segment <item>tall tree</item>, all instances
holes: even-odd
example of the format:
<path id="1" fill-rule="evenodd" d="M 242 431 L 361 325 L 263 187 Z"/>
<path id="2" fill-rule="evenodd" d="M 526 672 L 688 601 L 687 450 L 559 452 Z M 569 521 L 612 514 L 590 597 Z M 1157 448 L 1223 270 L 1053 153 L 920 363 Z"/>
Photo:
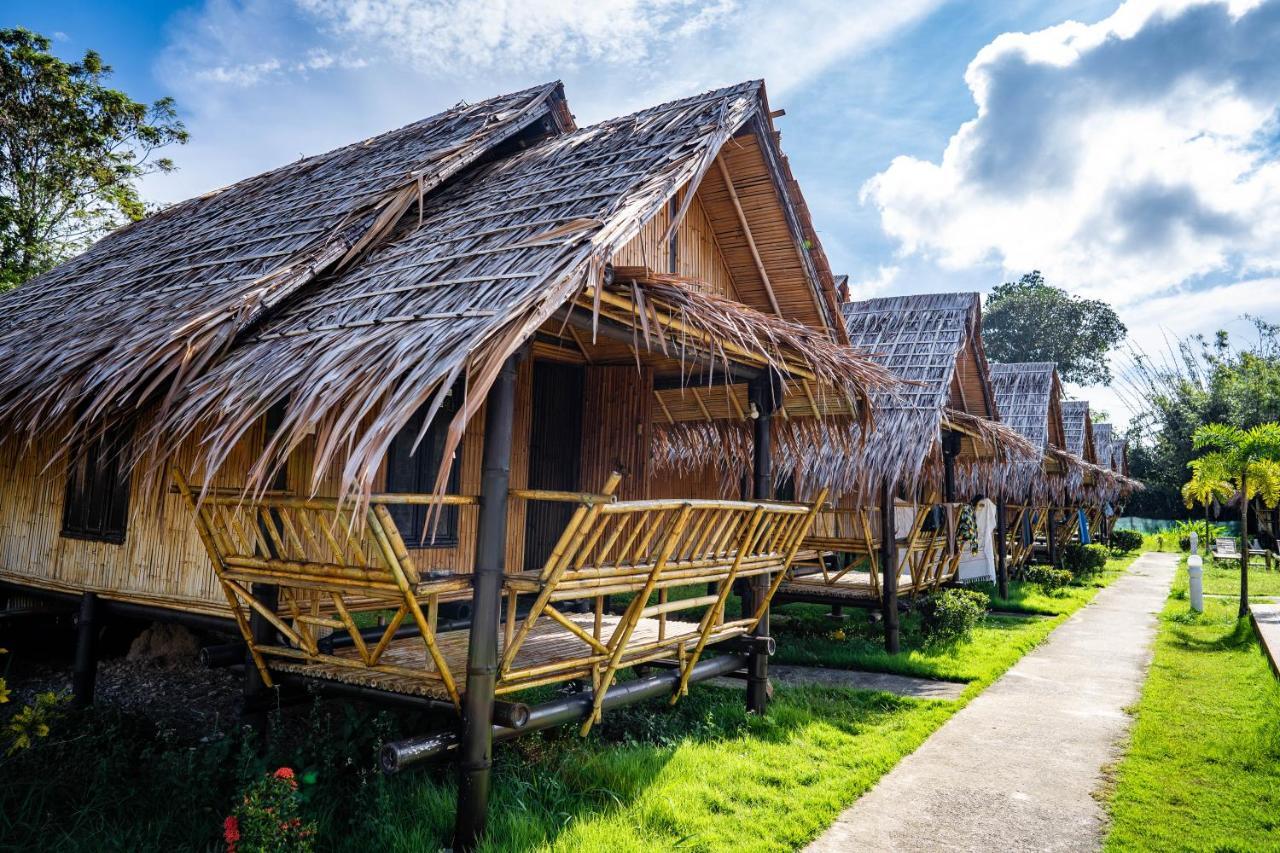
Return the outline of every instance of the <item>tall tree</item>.
<path id="1" fill-rule="evenodd" d="M 1008 282 L 993 288 L 983 309 L 983 341 L 988 356 L 994 361 L 1009 362 L 1056 361 L 1060 376 L 1067 381 L 1083 384 L 1107 384 L 1112 380 L 1107 355 L 1124 339 L 1128 331 L 1108 303 L 1073 296 L 1063 289 L 1049 285 L 1038 270 L 1022 276 L 1018 282 Z"/>
<path id="2" fill-rule="evenodd" d="M 1249 553 L 1248 518 L 1251 498 L 1263 488 L 1271 488 L 1271 484 L 1263 485 L 1272 475 L 1275 463 L 1280 462 L 1280 423 L 1266 423 L 1246 429 L 1219 423 L 1203 425 L 1194 432 L 1193 449 L 1209 451 L 1193 465 L 1228 474 L 1236 482 L 1241 518 L 1241 572 L 1239 608 L 1238 615 L 1242 618 L 1248 614 L 1248 575 Z"/>
<path id="3" fill-rule="evenodd" d="M 1192 477 L 1182 488 L 1182 497 L 1187 508 L 1191 509 L 1197 502 L 1204 507 L 1204 542 L 1206 549 L 1210 547 L 1210 506 L 1215 503 L 1224 503 L 1231 499 L 1235 491 L 1227 472 L 1214 467 L 1212 457 L 1201 457 L 1188 464 L 1192 471 Z"/>
<path id="4" fill-rule="evenodd" d="M 92 50 L 78 62 L 68 63 L 51 54 L 48 38 L 22 28 L 0 30 L 0 291 L 13 287 L 61 262 L 119 224 L 143 218 L 147 210 L 136 189 L 138 179 L 153 172 L 169 172 L 175 167 L 170 159 L 151 155 L 172 143 L 185 143 L 188 135 L 169 97 L 147 106 L 104 84 L 113 70 Z"/>
<path id="5" fill-rule="evenodd" d="M 1134 495 L 1128 509 L 1132 514 L 1157 518 L 1181 517 L 1179 490 L 1192 457 L 1192 437 L 1198 427 L 1215 422 L 1228 423 L 1247 428 L 1264 423 L 1280 421 L 1280 326 L 1253 318 L 1256 337 L 1250 340 L 1220 331 L 1213 335 L 1194 335 L 1171 343 L 1164 351 L 1146 352 L 1130 346 L 1130 363 L 1121 370 L 1114 387 L 1133 416 L 1128 432 L 1131 474 L 1145 483 L 1147 489 Z"/>

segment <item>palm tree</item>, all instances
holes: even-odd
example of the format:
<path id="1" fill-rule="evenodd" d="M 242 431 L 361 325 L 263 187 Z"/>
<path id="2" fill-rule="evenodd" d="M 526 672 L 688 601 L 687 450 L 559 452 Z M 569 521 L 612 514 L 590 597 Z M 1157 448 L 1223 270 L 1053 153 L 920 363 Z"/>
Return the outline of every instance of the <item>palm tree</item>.
<path id="1" fill-rule="evenodd" d="M 1211 451 L 1197 460 L 1202 467 L 1227 474 L 1238 483 L 1241 517 L 1241 574 L 1239 616 L 1244 617 L 1248 612 L 1248 563 L 1249 559 L 1248 514 L 1250 499 L 1258 490 L 1258 486 L 1269 488 L 1271 466 L 1258 463 L 1280 462 L 1280 423 L 1266 423 L 1248 429 L 1216 423 L 1199 427 L 1193 435 L 1193 449 Z M 1250 482 L 1250 474 L 1256 475 L 1260 482 L 1256 484 Z"/>
<path id="2" fill-rule="evenodd" d="M 1211 457 L 1206 456 L 1192 461 L 1189 466 L 1192 470 L 1192 477 L 1182 488 L 1182 495 L 1185 504 L 1189 510 L 1197 503 L 1204 507 L 1204 542 L 1206 550 L 1211 547 L 1209 506 L 1214 503 L 1225 503 L 1234 495 L 1235 489 L 1227 472 L 1213 467 Z"/>

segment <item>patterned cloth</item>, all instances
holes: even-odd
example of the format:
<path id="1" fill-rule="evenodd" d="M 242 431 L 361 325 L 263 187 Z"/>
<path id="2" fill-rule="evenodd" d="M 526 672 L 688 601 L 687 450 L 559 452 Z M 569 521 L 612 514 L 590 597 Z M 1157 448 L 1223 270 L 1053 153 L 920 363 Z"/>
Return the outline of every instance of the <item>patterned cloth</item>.
<path id="1" fill-rule="evenodd" d="M 978 533 L 975 513 L 971 505 L 966 504 L 961 508 L 957 523 L 957 538 L 959 542 L 968 543 L 969 550 L 975 554 L 979 552 Z"/>

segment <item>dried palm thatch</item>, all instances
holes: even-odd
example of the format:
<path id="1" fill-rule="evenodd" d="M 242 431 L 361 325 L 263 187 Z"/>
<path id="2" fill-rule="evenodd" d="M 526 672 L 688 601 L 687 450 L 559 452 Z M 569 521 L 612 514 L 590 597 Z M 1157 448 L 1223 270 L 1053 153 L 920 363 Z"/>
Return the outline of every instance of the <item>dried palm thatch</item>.
<path id="1" fill-rule="evenodd" d="M 422 124 L 268 174 L 182 205 L 109 239 L 82 258 L 5 300 L 9 321 L 0 333 L 0 423 L 15 434 L 33 435 L 52 419 L 69 420 L 68 435 L 102 420 L 160 406 L 132 450 L 132 460 L 153 460 L 152 475 L 190 436 L 199 435 L 198 469 L 213 474 L 268 408 L 283 405 L 283 421 L 248 473 L 246 489 L 261 491 L 300 442 L 314 434 L 313 492 L 333 471 L 343 496 L 367 496 L 391 439 L 424 404 L 431 422 L 446 396 L 461 384 L 464 400 L 449 428 L 448 461 L 502 364 L 559 308 L 574 299 L 603 311 L 606 263 L 683 187 L 685 206 L 726 140 L 749 126 L 774 146 L 763 82 L 753 81 L 659 106 L 573 132 L 557 83 L 454 110 Z M 794 330 L 770 324 L 752 336 L 741 317 L 725 319 L 723 305 L 682 295 L 675 283 L 655 283 L 654 301 L 699 335 L 734 334 L 773 368 L 826 376 L 857 404 L 866 401 L 859 382 L 877 379 L 873 368 L 849 375 L 856 360 Z M 96 323 L 107 305 L 127 307 L 126 323 Z M 71 311 L 50 312 L 50 293 L 70 297 Z M 32 348 L 32 338 L 60 345 Z"/>
<path id="2" fill-rule="evenodd" d="M 1066 400 L 1062 402 L 1062 415 L 1066 449 L 1071 453 L 1091 463 L 1097 462 L 1092 435 L 1092 428 L 1088 401 Z"/>
<path id="3" fill-rule="evenodd" d="M 940 433 L 944 425 L 970 435 L 987 455 L 1002 459 L 1038 457 L 1030 444 L 1011 430 L 973 414 L 948 408 L 958 358 L 980 331 L 978 294 L 951 293 L 872 300 L 845 304 L 844 315 L 851 345 L 873 353 L 877 363 L 902 383 L 887 389 L 869 384 L 875 416 L 874 426 L 847 418 L 774 420 L 772 427 L 775 480 L 792 480 L 801 492 L 822 486 L 840 493 L 869 497 L 886 476 L 907 487 L 937 486 L 941 478 Z M 723 490 L 735 491 L 742 475 L 752 468 L 751 426 L 742 421 L 707 421 L 655 425 L 655 468 L 683 475 L 704 470 L 711 458 Z"/>
<path id="4" fill-rule="evenodd" d="M 645 276 L 616 279 L 610 289 L 625 296 L 611 307 L 624 309 L 623 319 L 636 330 L 637 345 L 661 351 L 686 363 L 690 354 L 709 355 L 710 359 L 693 362 L 700 383 L 714 383 L 717 363 L 727 376 L 732 354 L 753 360 L 779 373 L 784 397 L 791 383 L 810 380 L 809 391 L 819 412 L 845 412 L 864 430 L 872 424 L 869 394 L 890 397 L 904 387 L 898 378 L 859 349 L 837 343 L 824 331 L 751 308 L 674 274 L 660 274 L 646 271 Z M 825 399 L 834 393 L 836 400 Z"/>
<path id="5" fill-rule="evenodd" d="M 468 105 L 464 104 L 395 131 L 285 166 L 190 200 L 114 232 L 81 255 L 5 296 L 0 312 L 0 435 L 29 437 L 59 429 L 63 446 L 74 446 L 74 436 L 111 419 L 131 417 L 166 393 L 173 395 L 223 353 L 233 341 L 318 277 L 345 269 L 437 187 L 511 140 L 570 122 L 558 82 Z"/>
<path id="6" fill-rule="evenodd" d="M 870 497 L 885 479 L 911 490 L 936 485 L 941 476 L 940 435 L 945 423 L 977 437 L 993 454 L 1001 458 L 1020 458 L 1028 452 L 1027 444 L 995 423 L 949 408 L 958 363 L 967 346 L 980 339 L 980 299 L 977 293 L 945 293 L 884 298 L 846 303 L 843 310 L 850 345 L 874 352 L 877 361 L 907 384 L 890 395 L 872 396 L 877 419 L 873 430 L 844 442 L 811 448 L 790 461 L 783 470 L 799 483 L 824 484 L 841 493 Z M 979 350 L 978 369 L 985 373 L 985 361 Z"/>

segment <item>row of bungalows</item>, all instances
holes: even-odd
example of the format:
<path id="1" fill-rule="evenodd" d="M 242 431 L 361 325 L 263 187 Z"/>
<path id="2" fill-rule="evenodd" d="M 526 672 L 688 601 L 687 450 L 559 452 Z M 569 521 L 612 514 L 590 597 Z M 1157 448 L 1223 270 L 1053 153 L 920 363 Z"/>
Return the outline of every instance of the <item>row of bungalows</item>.
<path id="1" fill-rule="evenodd" d="M 82 701 L 92 697 L 95 620 L 123 614 L 233 628 L 247 648 L 247 706 L 261 707 L 280 685 L 439 709 L 442 728 L 385 749 L 389 770 L 444 753 L 457 756 L 460 776 L 456 845 L 471 848 L 483 832 L 493 742 L 570 721 L 587 730 L 610 707 L 660 695 L 676 699 L 701 680 L 745 671 L 750 709 L 766 708 L 769 605 L 826 498 L 820 489 L 803 502 L 772 500 L 771 423 L 835 421 L 870 428 L 874 399 L 899 383 L 867 354 L 848 346 L 834 280 L 775 131 L 763 84 L 755 80 L 578 129 L 558 82 L 455 108 L 393 132 L 306 159 L 173 206 L 119 231 L 0 301 L 0 581 L 9 595 L 64 598 L 81 606 L 74 686 Z M 671 391 L 724 386 L 734 394 L 722 413 L 750 424 L 754 460 L 746 488 L 732 497 L 699 495 L 651 466 L 654 433 Z M 523 705 L 521 690 L 566 682 L 582 687 L 544 705 Z M 742 611 L 726 606 L 735 587 L 743 592 Z"/>
<path id="2" fill-rule="evenodd" d="M 456 107 L 412 125 L 265 173 L 176 205 L 119 231 L 0 300 L 0 587 L 12 602 L 35 596 L 79 605 L 75 695 L 92 698 L 95 624 L 119 614 L 235 631 L 250 711 L 262 708 L 286 687 L 436 710 L 440 728 L 385 747 L 383 763 L 391 771 L 441 754 L 458 759 L 460 785 L 455 845 L 470 849 L 483 834 L 493 743 L 550 726 L 575 722 L 585 734 L 610 707 L 665 695 L 675 701 L 695 683 L 727 674 L 746 678 L 748 708 L 763 713 L 768 697 L 769 613 L 773 600 L 882 607 L 888 646 L 896 651 L 899 599 L 973 576 L 1006 578 L 1004 547 L 984 555 L 970 542 L 1004 543 L 1009 513 L 1083 497 L 1084 468 L 1066 470 L 1060 424 L 1052 445 L 1020 428 L 982 351 L 979 295 L 945 294 L 844 302 L 781 146 L 762 81 L 750 81 L 578 129 L 558 82 Z M 528 706 L 524 690 L 571 684 L 556 700 Z"/>
<path id="3" fill-rule="evenodd" d="M 1023 499 L 1008 506 L 1006 550 L 1013 570 L 1021 570 L 1037 553 L 1052 565 L 1058 562 L 1062 546 L 1072 541 L 1086 543 L 1108 539 L 1120 502 L 1141 486 L 1112 464 L 1111 425 L 1092 423 L 1088 401 L 1065 400 L 1055 363 L 1045 362 L 993 364 L 992 377 L 998 405 L 1006 423 L 1028 439 L 1039 450 L 1038 464 L 1006 466 L 1005 477 Z"/>

